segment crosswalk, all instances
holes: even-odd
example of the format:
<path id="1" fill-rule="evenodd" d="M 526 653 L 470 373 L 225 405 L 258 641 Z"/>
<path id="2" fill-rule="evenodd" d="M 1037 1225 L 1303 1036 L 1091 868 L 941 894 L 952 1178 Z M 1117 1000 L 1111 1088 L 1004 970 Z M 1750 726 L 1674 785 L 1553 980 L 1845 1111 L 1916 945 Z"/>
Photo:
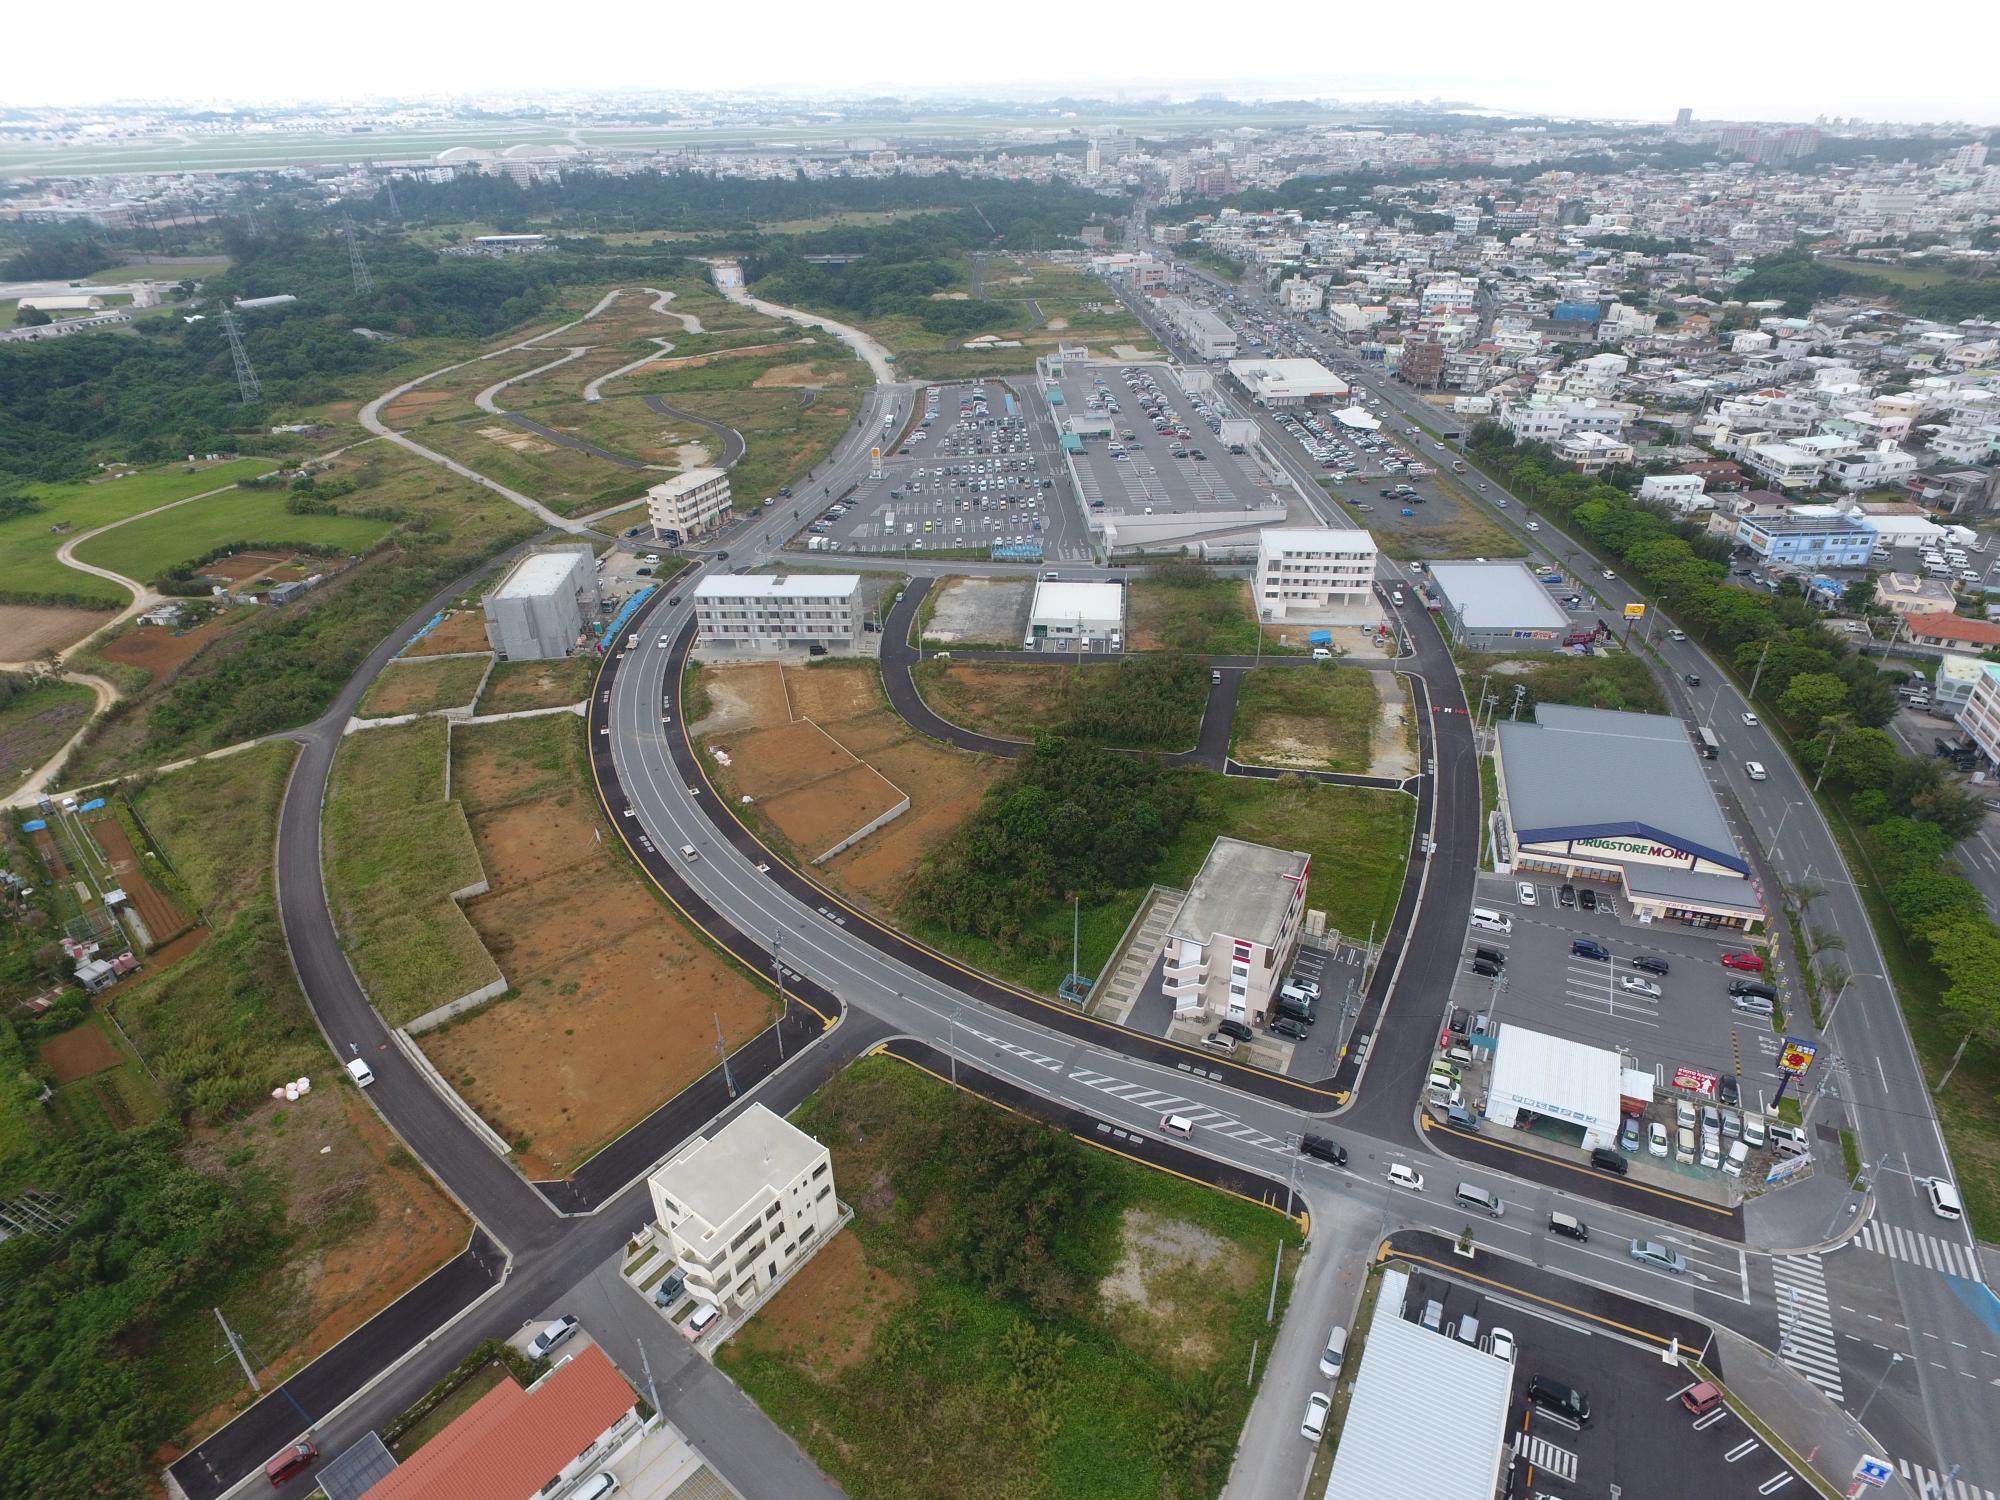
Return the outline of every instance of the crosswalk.
<path id="1" fill-rule="evenodd" d="M 1845 1400 L 1822 1265 L 1819 1254 L 1774 1257 L 1772 1264 L 1779 1329 L 1778 1348 L 1784 1361 L 1838 1403 Z"/>
<path id="2" fill-rule="evenodd" d="M 1575 1483 L 1577 1468 L 1577 1455 L 1533 1434 L 1521 1433 L 1516 1436 L 1514 1447 L 1517 1458 L 1525 1461 L 1544 1473 L 1558 1478 L 1567 1483 Z"/>
<path id="3" fill-rule="evenodd" d="M 1191 1120 L 1198 1129 L 1230 1137 L 1255 1148 L 1274 1149 L 1283 1145 L 1278 1139 L 1232 1116 L 1170 1092 L 1155 1089 L 1140 1083 L 1116 1079 L 1112 1076 L 1081 1069 L 1069 1074 L 1071 1080 L 1151 1111 L 1179 1114 Z"/>
<path id="4" fill-rule="evenodd" d="M 1933 1236 L 1870 1220 L 1855 1237 L 1854 1243 L 1866 1249 L 1952 1275 L 1974 1280 L 1983 1280 L 1975 1253 L 1968 1248 Z"/>
<path id="5" fill-rule="evenodd" d="M 1920 1500 L 1997 1500 L 1994 1491 L 1977 1486 L 1955 1477 L 1948 1481 L 1937 1471 L 1899 1459 L 1898 1468 Z"/>

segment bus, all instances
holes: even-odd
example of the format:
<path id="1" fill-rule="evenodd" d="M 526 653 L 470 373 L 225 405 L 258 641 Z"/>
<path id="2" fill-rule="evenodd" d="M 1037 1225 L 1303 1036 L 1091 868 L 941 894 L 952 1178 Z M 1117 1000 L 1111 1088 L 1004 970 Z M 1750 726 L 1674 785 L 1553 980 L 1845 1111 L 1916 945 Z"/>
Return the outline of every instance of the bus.
<path id="1" fill-rule="evenodd" d="M 1719 757 L 1719 741 L 1713 729 L 1704 726 L 1697 729 L 1695 735 L 1697 745 L 1704 757 L 1713 760 Z"/>

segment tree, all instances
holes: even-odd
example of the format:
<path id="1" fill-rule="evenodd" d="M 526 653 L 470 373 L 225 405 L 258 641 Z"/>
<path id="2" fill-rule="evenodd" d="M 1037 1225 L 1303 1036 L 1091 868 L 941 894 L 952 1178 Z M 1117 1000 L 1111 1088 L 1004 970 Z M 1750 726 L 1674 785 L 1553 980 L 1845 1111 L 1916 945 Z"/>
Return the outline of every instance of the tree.
<path id="1" fill-rule="evenodd" d="M 1857 614 L 1866 614 L 1876 607 L 1877 574 L 1869 573 L 1849 582 L 1842 596 L 1842 607 Z"/>
<path id="2" fill-rule="evenodd" d="M 1827 775 L 1837 783 L 1854 791 L 1878 790 L 1888 787 L 1903 756 L 1893 738 L 1880 728 L 1858 727 L 1843 734 L 1824 763 Z"/>
<path id="3" fill-rule="evenodd" d="M 53 320 L 50 314 L 37 307 L 25 306 L 17 306 L 14 319 L 16 326 L 24 327 L 49 325 Z"/>
<path id="4" fill-rule="evenodd" d="M 1778 700 L 1779 711 L 1796 726 L 1816 732 L 1825 720 L 1841 712 L 1847 702 L 1847 685 L 1835 674 L 1818 672 L 1804 672 L 1794 676 Z"/>
<path id="5" fill-rule="evenodd" d="M 1982 913 L 1938 924 L 1931 934 L 1931 957 L 1949 979 L 1940 1000 L 1967 1028 L 1989 1044 L 2000 1043 L 2000 929 Z"/>

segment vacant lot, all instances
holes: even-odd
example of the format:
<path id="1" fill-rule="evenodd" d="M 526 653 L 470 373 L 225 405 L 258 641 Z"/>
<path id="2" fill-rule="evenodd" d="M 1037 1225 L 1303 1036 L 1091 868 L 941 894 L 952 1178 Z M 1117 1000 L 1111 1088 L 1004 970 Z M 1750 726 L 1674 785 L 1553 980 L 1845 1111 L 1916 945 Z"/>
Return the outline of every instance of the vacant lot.
<path id="1" fill-rule="evenodd" d="M 1218 1492 L 1254 1389 L 1244 1382 L 1253 1343 L 1269 1334 L 1264 1318 L 1274 1244 L 1298 1245 L 1296 1226 L 1268 1210 L 1154 1173 L 983 1103 L 886 1056 L 856 1062 L 800 1108 L 796 1122 L 832 1148 L 835 1184 L 856 1218 L 718 1353 L 718 1361 L 849 1493 L 947 1500 L 976 1496 L 1206 1497 Z M 1295 1249 L 1282 1258 L 1277 1303 L 1287 1302 Z M 925 1418 L 909 1419 L 914 1392 Z"/>
<path id="2" fill-rule="evenodd" d="M 1020 578 L 953 577 L 940 581 L 924 599 L 918 625 L 925 644 L 958 647 L 985 646 L 1012 650 L 1023 637 L 1031 607 L 1032 582 Z"/>
<path id="3" fill-rule="evenodd" d="M 47 652 L 65 649 L 107 622 L 110 615 L 89 609 L 43 605 L 0 604 L 0 651 L 9 661 L 31 662 Z"/>
<path id="4" fill-rule="evenodd" d="M 149 582 L 180 565 L 208 555 L 219 548 L 239 545 L 329 547 L 350 555 L 365 552 L 394 529 L 394 523 L 346 515 L 295 515 L 286 511 L 286 491 L 273 488 L 229 491 L 118 527 L 78 547 L 77 559 Z"/>
<path id="5" fill-rule="evenodd" d="M 485 628 L 484 609 L 466 608 L 448 612 L 445 619 L 421 639 L 409 645 L 402 654 L 404 659 L 460 653 L 484 653 L 491 649 Z"/>
<path id="6" fill-rule="evenodd" d="M 63 566 L 55 556 L 65 538 L 193 495 L 229 485 L 272 468 L 270 461 L 251 458 L 210 465 L 178 464 L 89 483 L 31 484 L 26 491 L 38 504 L 35 510 L 0 522 L 0 598 L 58 596 L 120 608 L 129 601 L 129 592 L 114 583 Z"/>
<path id="7" fill-rule="evenodd" d="M 909 810 L 821 867 L 823 873 L 852 894 L 884 908 L 894 903 L 909 875 L 929 848 L 959 824 L 1003 768 L 998 762 L 957 752 L 924 739 L 889 709 L 873 665 L 842 663 L 796 669 L 771 663 L 701 668 L 696 694 L 707 693 L 708 715 L 692 727 L 705 747 L 736 747 L 754 730 L 778 730 L 807 718 L 823 732 L 822 753 L 828 744 L 852 755 L 910 799 Z M 774 841 L 789 858 L 808 861 L 825 848 L 823 823 L 830 812 L 848 817 L 837 800 L 831 809 L 815 809 L 813 795 L 795 792 L 789 797 L 740 809 L 753 828 Z M 708 771 L 733 804 L 738 791 L 738 772 L 710 761 Z"/>
<path id="8" fill-rule="evenodd" d="M 443 800 L 447 733 L 443 720 L 427 720 L 349 735 L 340 748 L 327 798 L 324 850 L 329 903 L 362 986 L 392 1025 L 401 1024 L 496 980 L 500 973 L 451 893 L 478 884 L 485 876 L 459 800 Z"/>
<path id="9" fill-rule="evenodd" d="M 1036 731 L 1054 727 L 1061 717 L 1062 708 L 1056 688 L 1070 668 L 1052 665 L 1015 665 L 987 662 L 938 661 L 934 658 L 923 661 L 913 672 L 918 686 L 928 705 L 944 718 L 967 729 L 1024 740 L 1031 739 Z M 1113 669 L 1101 666 L 1081 669 L 1087 675 Z"/>
<path id="10" fill-rule="evenodd" d="M 718 1017 L 730 1048 L 739 1045 L 775 1018 L 775 998 L 707 946 L 617 851 L 596 809 L 578 722 L 565 715 L 459 729 L 453 736 L 453 781 L 471 819 L 472 835 L 493 889 L 467 905 L 467 915 L 511 982 L 510 996 L 422 1037 L 422 1045 L 445 1077 L 516 1148 L 522 1169 L 536 1179 L 562 1176 L 715 1065 L 714 1042 Z"/>
<path id="11" fill-rule="evenodd" d="M 1133 580 L 1127 590 L 1128 644 L 1132 650 L 1180 649 L 1200 654 L 1253 654 L 1260 650 L 1249 581 L 1206 574 L 1197 566 L 1162 569 Z M 1261 649 L 1267 654 L 1287 654 L 1287 649 L 1266 639 Z"/>
<path id="12" fill-rule="evenodd" d="M 1440 478 L 1435 485 L 1436 495 L 1427 504 L 1411 507 L 1414 516 L 1401 516 L 1402 506 L 1362 490 L 1329 488 L 1328 492 L 1352 512 L 1358 499 L 1372 507 L 1371 513 L 1355 513 L 1355 521 L 1375 533 L 1383 553 L 1398 560 L 1515 557 L 1526 555 L 1526 547 L 1485 510 L 1457 492 L 1449 478 Z"/>
<path id="13" fill-rule="evenodd" d="M 496 416 L 482 414 L 465 422 L 425 427 L 417 435 L 422 443 L 538 500 L 563 515 L 584 513 L 634 499 L 659 477 L 623 467 L 578 450 L 555 444 Z"/>
<path id="14" fill-rule="evenodd" d="M 368 690 L 358 710 L 363 717 L 383 717 L 470 706 L 492 659 L 482 656 L 454 656 L 441 658 L 391 661 Z"/>
<path id="15" fill-rule="evenodd" d="M 89 722 L 96 696 L 87 685 L 45 679 L 0 704 L 0 793 L 13 791 Z"/>
<path id="16" fill-rule="evenodd" d="M 581 655 L 561 660 L 496 662 L 477 703 L 477 711 L 483 715 L 580 703 L 587 695 L 599 661 L 595 655 Z"/>
<path id="17" fill-rule="evenodd" d="M 1535 705 L 1543 702 L 1660 714 L 1667 711 L 1664 698 L 1643 660 L 1623 651 L 1608 651 L 1587 657 L 1542 653 L 1519 656 L 1466 653 L 1459 658 L 1461 676 L 1473 693 L 1476 680 L 1491 676 L 1488 693 L 1498 692 L 1510 712 L 1514 686 L 1525 686 L 1528 694 L 1522 701 L 1522 716 L 1528 716 Z"/>
<path id="18" fill-rule="evenodd" d="M 1306 668 L 1287 667 L 1255 669 L 1242 675 L 1231 753 L 1245 764 L 1365 773 L 1371 768 L 1373 738 L 1379 718 L 1379 698 L 1370 674 L 1360 669 L 1323 664 Z"/>

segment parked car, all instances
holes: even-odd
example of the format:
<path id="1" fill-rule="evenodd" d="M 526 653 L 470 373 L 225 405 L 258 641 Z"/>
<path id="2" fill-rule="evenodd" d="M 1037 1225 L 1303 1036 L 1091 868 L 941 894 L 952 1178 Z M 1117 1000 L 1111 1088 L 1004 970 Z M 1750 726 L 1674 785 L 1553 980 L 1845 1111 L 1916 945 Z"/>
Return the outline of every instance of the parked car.
<path id="1" fill-rule="evenodd" d="M 1523 881 L 1517 883 L 1517 896 L 1520 904 L 1527 906 L 1536 906 L 1538 902 L 1537 888 L 1530 882 Z"/>
<path id="2" fill-rule="evenodd" d="M 1624 1119 L 1621 1129 L 1619 1143 L 1620 1149 L 1630 1153 L 1636 1153 L 1640 1148 L 1640 1118 L 1636 1115 L 1628 1115 Z"/>
<path id="3" fill-rule="evenodd" d="M 1301 1429 L 1302 1436 L 1317 1443 L 1323 1435 L 1330 1407 L 1330 1398 L 1325 1392 L 1314 1392 L 1309 1397 Z"/>
<path id="4" fill-rule="evenodd" d="M 580 1325 L 575 1316 L 563 1315 L 543 1328 L 530 1343 L 528 1353 L 533 1358 L 544 1357 L 575 1334 Z"/>
<path id="5" fill-rule="evenodd" d="M 1659 998 L 1662 994 L 1661 986 L 1634 975 L 1623 978 L 1620 982 L 1620 988 L 1624 991 L 1652 998 Z"/>
<path id="6" fill-rule="evenodd" d="M 1722 953 L 1720 960 L 1723 966 L 1740 971 L 1762 973 L 1765 968 L 1764 959 L 1756 953 L 1736 951 Z"/>
<path id="7" fill-rule="evenodd" d="M 1278 1016 L 1269 1021 L 1267 1028 L 1272 1034 L 1297 1041 L 1302 1041 L 1308 1038 L 1310 1028 L 1307 1024 L 1287 1016 Z"/>
<path id="8" fill-rule="evenodd" d="M 1578 903 L 1581 910 L 1585 912 L 1594 912 L 1598 905 L 1598 899 L 1596 894 L 1593 890 L 1586 888 L 1579 891 L 1578 896 Z"/>
<path id="9" fill-rule="evenodd" d="M 1650 956 L 1639 956 L 1630 960 L 1631 967 L 1641 971 L 1663 977 L 1669 973 L 1669 964 L 1667 960 Z"/>
<path id="10" fill-rule="evenodd" d="M 1669 1148 L 1669 1138 L 1666 1126 L 1659 1121 L 1649 1122 L 1647 1129 L 1647 1150 L 1650 1155 L 1662 1158 L 1667 1156 Z"/>
<path id="11" fill-rule="evenodd" d="M 1558 888 L 1558 903 L 1560 908 L 1571 909 L 1575 907 L 1577 898 L 1576 887 L 1572 884 L 1566 882 Z"/>

